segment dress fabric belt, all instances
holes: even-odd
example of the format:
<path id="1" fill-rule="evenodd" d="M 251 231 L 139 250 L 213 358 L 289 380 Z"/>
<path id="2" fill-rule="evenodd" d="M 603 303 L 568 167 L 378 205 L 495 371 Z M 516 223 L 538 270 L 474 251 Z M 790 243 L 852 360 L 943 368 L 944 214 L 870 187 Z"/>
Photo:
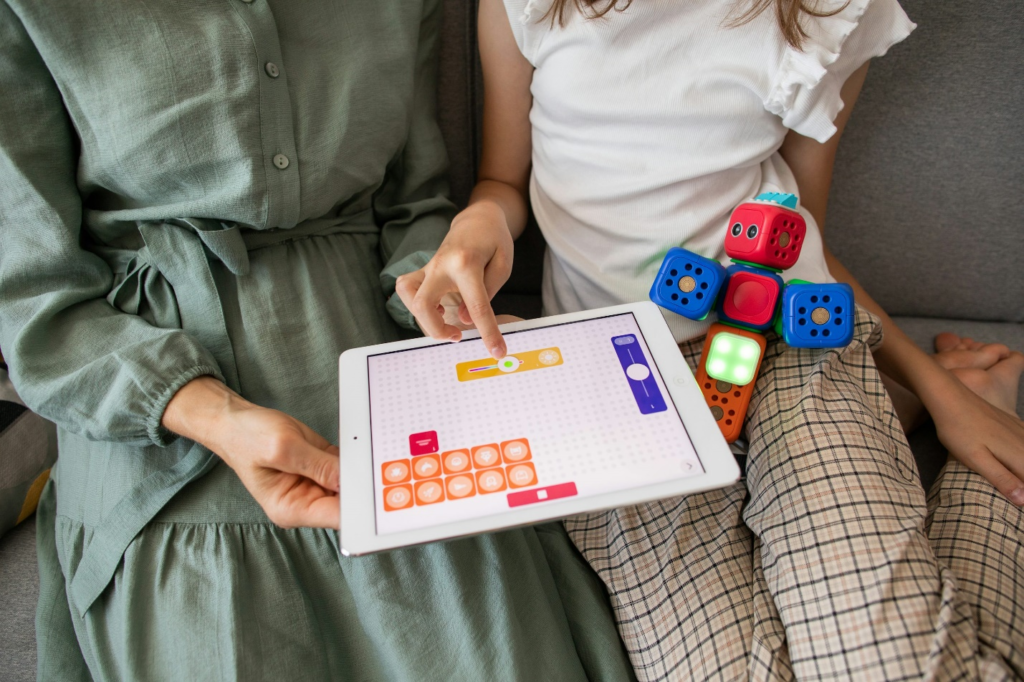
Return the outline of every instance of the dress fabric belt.
<path id="1" fill-rule="evenodd" d="M 249 270 L 249 250 L 307 237 L 341 233 L 372 234 L 380 232 L 368 215 L 368 221 L 335 218 L 308 221 L 292 229 L 267 231 L 243 231 L 237 226 L 206 219 L 185 218 L 159 222 L 140 222 L 139 229 L 146 246 L 138 251 L 106 250 L 104 256 L 116 271 L 132 270 L 111 293 L 109 299 L 114 300 L 122 288 L 135 286 L 132 297 L 136 306 L 144 304 L 145 288 L 140 281 L 152 275 L 163 278 L 173 290 L 182 329 L 194 336 L 214 356 L 229 387 L 240 392 L 239 378 L 222 305 L 211 267 L 211 258 L 218 260 L 235 276 L 245 276 Z M 110 583 L 129 545 L 148 523 L 184 486 L 208 472 L 217 463 L 217 456 L 197 443 L 182 441 L 188 450 L 172 467 L 151 473 L 131 489 L 97 526 L 69 585 L 69 593 L 79 613 L 84 615 Z M 157 317 L 174 318 L 173 311 L 157 311 Z"/>

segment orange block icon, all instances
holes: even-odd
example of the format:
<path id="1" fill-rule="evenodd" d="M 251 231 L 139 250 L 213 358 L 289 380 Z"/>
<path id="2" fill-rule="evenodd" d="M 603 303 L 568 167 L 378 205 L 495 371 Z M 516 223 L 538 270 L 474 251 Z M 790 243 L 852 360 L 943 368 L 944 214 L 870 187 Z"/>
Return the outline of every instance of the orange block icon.
<path id="1" fill-rule="evenodd" d="M 474 464 L 477 468 L 486 468 L 493 467 L 500 464 L 500 456 L 497 444 L 480 445 L 472 448 L 472 456 Z"/>
<path id="2" fill-rule="evenodd" d="M 461 499 L 473 496 L 476 494 L 474 479 L 471 474 L 461 474 L 445 478 L 447 495 L 449 500 Z"/>
<path id="3" fill-rule="evenodd" d="M 524 463 L 506 467 L 509 484 L 512 488 L 519 488 L 531 486 L 537 483 L 537 478 L 534 466 L 531 462 Z"/>
<path id="4" fill-rule="evenodd" d="M 433 480 L 419 481 L 415 483 L 415 498 L 417 506 L 423 506 L 442 502 L 445 498 L 442 484 L 440 479 L 431 479 Z"/>
<path id="5" fill-rule="evenodd" d="M 411 470 L 409 464 L 409 459 L 386 462 L 382 464 L 382 479 L 385 485 L 390 485 L 407 482 L 411 477 Z"/>
<path id="6" fill-rule="evenodd" d="M 440 475 L 441 471 L 441 463 L 439 455 L 435 454 L 419 456 L 414 458 L 412 464 L 413 474 L 416 479 L 423 479 L 432 478 Z"/>
<path id="7" fill-rule="evenodd" d="M 385 511 L 393 511 L 408 508 L 413 506 L 413 491 L 411 486 L 406 484 L 389 487 L 384 488 L 383 497 Z"/>
<path id="8" fill-rule="evenodd" d="M 468 450 L 456 450 L 443 453 L 442 458 L 443 469 L 445 474 L 454 474 L 461 473 L 470 469 L 472 464 L 470 454 Z"/>
<path id="9" fill-rule="evenodd" d="M 506 464 L 512 464 L 531 459 L 531 452 L 529 444 L 526 439 L 518 439 L 501 443 L 501 449 L 504 460 Z"/>
<path id="10" fill-rule="evenodd" d="M 504 469 L 498 468 L 476 471 L 477 486 L 481 494 L 486 494 L 504 491 L 507 487 Z"/>

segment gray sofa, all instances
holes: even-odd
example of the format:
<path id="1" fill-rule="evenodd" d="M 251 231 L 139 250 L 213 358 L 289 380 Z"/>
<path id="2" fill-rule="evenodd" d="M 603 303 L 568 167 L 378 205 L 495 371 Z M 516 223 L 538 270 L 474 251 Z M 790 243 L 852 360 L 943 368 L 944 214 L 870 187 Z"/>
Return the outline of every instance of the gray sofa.
<path id="1" fill-rule="evenodd" d="M 1024 348 L 1024 157 L 1024 20 L 1014 0 L 996 0 L 984 3 L 948 3 L 931 0 L 901 0 L 920 29 L 873 66 L 840 150 L 825 237 L 836 253 L 918 344 L 930 350 L 933 335 L 943 329 Z M 463 203 L 471 191 L 480 141 L 479 110 L 482 92 L 475 52 L 475 3 L 470 0 L 447 0 L 440 87 L 441 120 L 452 161 L 452 192 Z M 31 519 L 0 540 L 0 678 L 11 681 L 35 679 L 34 609 L 38 587 L 34 547 L 35 529 Z M 517 244 L 514 274 L 495 304 L 500 310 L 528 317 L 539 314 L 539 281 L 544 243 L 534 225 Z M 932 433 L 924 429 L 911 438 L 925 484 L 933 480 L 946 455 Z"/>

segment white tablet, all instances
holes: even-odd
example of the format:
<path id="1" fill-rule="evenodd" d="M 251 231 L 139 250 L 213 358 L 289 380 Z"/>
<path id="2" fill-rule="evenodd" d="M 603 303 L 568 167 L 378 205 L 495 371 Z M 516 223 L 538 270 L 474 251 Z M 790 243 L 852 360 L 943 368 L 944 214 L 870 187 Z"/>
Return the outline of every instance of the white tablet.
<path id="1" fill-rule="evenodd" d="M 351 349 L 340 357 L 340 543 L 343 554 L 357 555 L 486 532 L 721 487 L 738 480 L 739 469 L 657 306 L 646 302 L 502 325 L 509 354 L 499 362 L 490 357 L 477 333 L 467 333 L 459 344 L 422 339 Z"/>

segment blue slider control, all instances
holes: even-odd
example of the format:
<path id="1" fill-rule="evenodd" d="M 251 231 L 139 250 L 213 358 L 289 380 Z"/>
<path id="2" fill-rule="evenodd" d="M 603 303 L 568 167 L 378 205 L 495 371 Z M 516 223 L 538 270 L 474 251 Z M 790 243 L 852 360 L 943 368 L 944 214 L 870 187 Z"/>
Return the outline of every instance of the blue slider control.
<path id="1" fill-rule="evenodd" d="M 649 414 L 666 411 L 667 406 L 642 350 L 634 335 L 622 335 L 611 339 L 617 355 L 641 413 Z"/>

